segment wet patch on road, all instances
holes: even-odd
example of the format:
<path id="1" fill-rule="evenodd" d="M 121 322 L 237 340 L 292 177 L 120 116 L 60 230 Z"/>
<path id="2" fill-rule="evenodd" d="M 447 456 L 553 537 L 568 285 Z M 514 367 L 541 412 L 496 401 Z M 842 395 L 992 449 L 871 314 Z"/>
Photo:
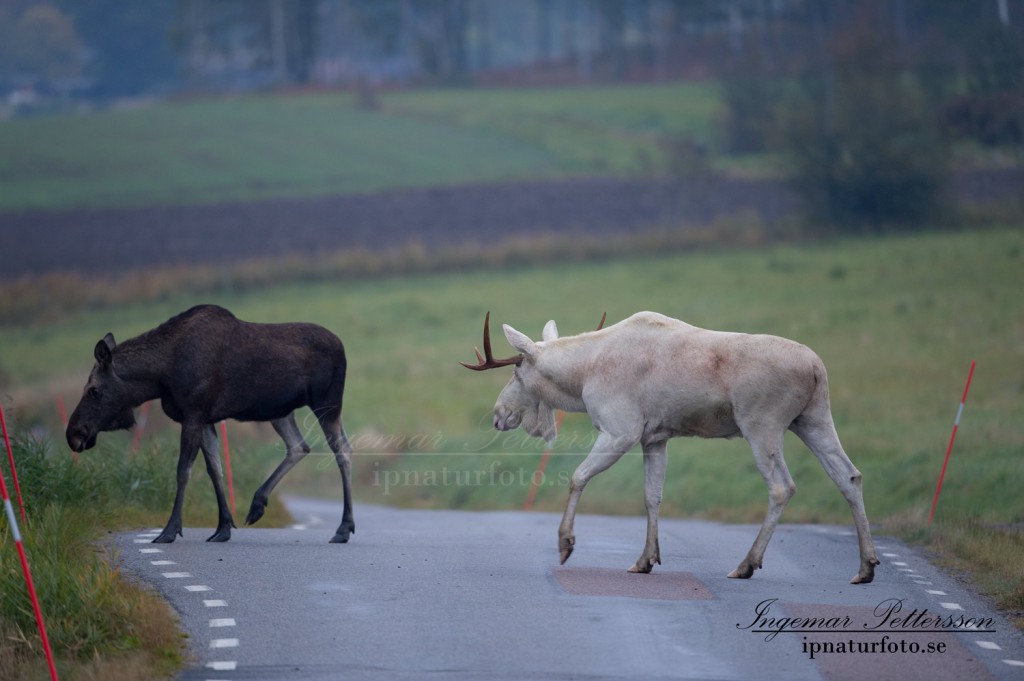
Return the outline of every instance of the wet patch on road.
<path id="1" fill-rule="evenodd" d="M 662 600 L 712 600 L 714 595 L 692 573 L 659 571 L 648 574 L 631 573 L 623 569 L 598 568 L 594 567 L 558 567 L 553 570 L 553 574 L 561 588 L 568 593 L 576 595 L 623 597 Z"/>

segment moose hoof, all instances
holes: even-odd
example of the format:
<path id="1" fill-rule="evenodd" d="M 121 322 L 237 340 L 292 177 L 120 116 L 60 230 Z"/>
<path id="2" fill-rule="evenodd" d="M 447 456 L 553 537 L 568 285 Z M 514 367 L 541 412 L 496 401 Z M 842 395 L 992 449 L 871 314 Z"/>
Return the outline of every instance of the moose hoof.
<path id="1" fill-rule="evenodd" d="M 560 564 L 564 564 L 571 555 L 574 549 L 574 537 L 570 536 L 561 538 L 559 543 L 560 555 Z"/>
<path id="2" fill-rule="evenodd" d="M 741 579 L 749 579 L 753 574 L 755 569 L 754 565 L 745 561 L 733 571 L 728 574 L 728 578 Z"/>
<path id="3" fill-rule="evenodd" d="M 874 578 L 874 567 L 880 563 L 877 559 L 873 559 L 863 566 L 858 574 L 851 580 L 850 584 L 867 584 L 872 582 Z"/>
<path id="4" fill-rule="evenodd" d="M 166 530 L 154 539 L 153 539 L 152 543 L 165 543 L 169 544 L 174 542 L 177 534 L 181 534 L 180 530 L 177 533 L 173 532 L 168 532 Z"/>
<path id="5" fill-rule="evenodd" d="M 329 542 L 330 543 L 346 543 L 350 540 L 350 535 L 355 533 L 355 529 L 354 525 L 343 525 L 339 527 L 335 534 Z"/>
<path id="6" fill-rule="evenodd" d="M 641 559 L 633 566 L 628 569 L 628 572 L 639 574 L 648 574 L 652 572 L 653 568 L 653 564 L 651 560 L 647 559 Z"/>
<path id="7" fill-rule="evenodd" d="M 218 529 L 214 534 L 207 538 L 206 542 L 225 542 L 230 540 L 231 536 L 230 526 L 222 529 Z"/>
<path id="8" fill-rule="evenodd" d="M 265 504 L 258 505 L 255 502 L 251 507 L 246 518 L 245 524 L 250 525 L 254 524 L 260 520 L 263 516 L 266 508 Z"/>

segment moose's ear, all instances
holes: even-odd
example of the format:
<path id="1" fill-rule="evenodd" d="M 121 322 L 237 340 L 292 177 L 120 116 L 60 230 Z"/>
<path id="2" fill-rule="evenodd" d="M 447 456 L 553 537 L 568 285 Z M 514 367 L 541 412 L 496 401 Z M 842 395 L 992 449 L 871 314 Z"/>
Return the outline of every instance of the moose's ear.
<path id="1" fill-rule="evenodd" d="M 510 345 L 517 350 L 521 352 L 524 356 L 532 358 L 536 355 L 537 347 L 535 343 L 526 335 L 505 324 L 503 328 L 506 337 Z"/>
<path id="2" fill-rule="evenodd" d="M 557 339 L 559 336 L 558 330 L 554 320 L 550 320 L 544 327 L 542 334 L 542 340 L 547 341 Z"/>
<path id="3" fill-rule="evenodd" d="M 116 345 L 113 335 L 108 333 L 96 345 L 94 351 L 94 355 L 97 362 L 103 368 L 110 366 L 112 359 L 112 352 Z"/>

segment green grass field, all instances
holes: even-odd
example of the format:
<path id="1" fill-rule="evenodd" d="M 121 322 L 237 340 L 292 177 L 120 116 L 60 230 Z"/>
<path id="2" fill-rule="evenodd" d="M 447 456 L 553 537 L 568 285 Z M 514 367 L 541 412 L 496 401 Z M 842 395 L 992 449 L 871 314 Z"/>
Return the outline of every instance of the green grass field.
<path id="1" fill-rule="evenodd" d="M 209 99 L 164 103 L 153 107 L 105 113 L 12 120 L 0 123 L 0 211 L 213 202 L 346 193 L 475 182 L 552 178 L 576 174 L 619 174 L 658 171 L 665 162 L 659 139 L 665 135 L 682 136 L 711 144 L 719 105 L 714 85 L 676 84 L 671 85 L 598 87 L 563 90 L 455 90 L 384 93 L 379 111 L 359 110 L 352 95 L 344 93 Z"/>
<path id="2" fill-rule="evenodd" d="M 480 468 L 500 458 L 502 468 L 532 468 L 543 444 L 518 433 L 497 437 L 489 430 L 490 407 L 507 377 L 499 371 L 473 375 L 456 364 L 472 358 L 485 311 L 537 337 L 545 320 L 555 318 L 564 334 L 593 329 L 604 310 L 613 322 L 641 309 L 654 309 L 707 328 L 780 334 L 811 345 L 829 366 L 834 414 L 846 449 L 865 474 L 866 497 L 873 519 L 919 511 L 928 505 L 970 360 L 979 361 L 971 396 L 939 515 L 1007 523 L 1024 520 L 1024 501 L 1017 492 L 1024 468 L 1020 453 L 1024 435 L 1017 418 L 1024 406 L 1024 303 L 1019 299 L 1023 238 L 1019 229 L 850 241 L 732 253 L 705 253 L 509 271 L 286 286 L 255 294 L 212 296 L 244 319 L 267 321 L 314 320 L 336 331 L 346 343 L 351 360 L 345 411 L 347 428 L 366 450 L 420 449 L 417 455 L 359 465 L 361 499 L 443 507 L 453 504 L 452 494 L 476 509 L 517 507 L 525 492 L 520 485 L 499 485 L 467 490 L 398 486 L 384 497 L 372 474 L 392 466 Z M 9 393 L 31 395 L 46 418 L 54 392 L 61 391 L 70 408 L 91 363 L 91 348 L 106 331 L 127 339 L 200 300 L 179 299 L 70 316 L 58 323 L 0 329 L 1 372 L 8 377 Z M 765 493 L 744 441 L 673 440 L 665 514 L 697 514 L 742 521 L 757 520 L 764 509 Z M 812 456 L 793 437 L 788 460 L 800 489 L 785 519 L 846 523 L 847 508 Z M 639 458 L 628 458 L 588 488 L 584 509 L 597 512 L 643 512 Z M 548 484 L 537 499 L 541 508 L 558 509 L 565 495 L 557 475 L 574 467 L 594 436 L 583 415 L 568 416 Z M 319 466 L 307 464 L 294 477 L 316 478 Z M 331 463 L 326 478 L 329 489 L 337 480 Z M 267 430 L 249 429 L 258 444 Z M 499 334 L 495 348 L 506 347 Z"/>

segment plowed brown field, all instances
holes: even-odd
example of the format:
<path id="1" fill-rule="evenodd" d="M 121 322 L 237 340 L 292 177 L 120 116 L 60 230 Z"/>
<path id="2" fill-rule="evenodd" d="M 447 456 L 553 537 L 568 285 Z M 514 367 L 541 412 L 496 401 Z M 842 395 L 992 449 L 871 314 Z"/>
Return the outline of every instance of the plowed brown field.
<path id="1" fill-rule="evenodd" d="M 56 212 L 0 213 L 0 280 L 59 271 L 112 274 L 158 266 L 225 263 L 290 255 L 332 254 L 348 250 L 389 251 L 415 243 L 431 251 L 466 244 L 479 244 L 553 232 L 563 235 L 618 235 L 659 228 L 704 224 L 738 214 L 755 215 L 769 227 L 791 216 L 799 205 L 790 190 L 780 182 L 715 178 L 696 187 L 662 179 L 629 179 L 590 178 L 555 182 L 528 182 L 398 191 L 364 195 L 269 200 L 260 202 Z M 958 201 L 1001 201 L 1024 195 L 1024 171 L 988 171 L 957 175 L 953 188 Z"/>

